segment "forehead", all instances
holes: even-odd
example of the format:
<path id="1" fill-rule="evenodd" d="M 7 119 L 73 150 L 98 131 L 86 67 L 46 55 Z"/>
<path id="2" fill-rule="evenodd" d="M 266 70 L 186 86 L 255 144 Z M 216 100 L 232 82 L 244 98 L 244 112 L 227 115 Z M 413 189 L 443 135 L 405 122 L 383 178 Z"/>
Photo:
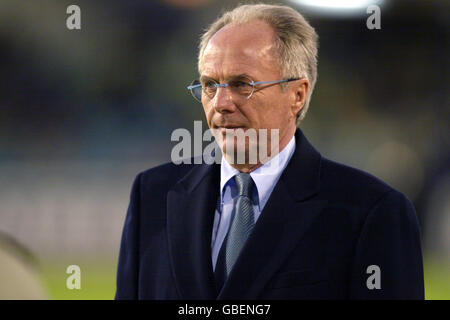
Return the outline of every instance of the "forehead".
<path id="1" fill-rule="evenodd" d="M 275 55 L 276 37 L 272 28 L 267 23 L 256 20 L 244 24 L 234 25 L 228 25 L 219 30 L 209 41 L 204 51 L 199 67 L 202 76 L 206 76 L 218 79 L 226 79 L 232 76 L 240 74 L 247 74 L 255 78 L 279 75 L 278 64 Z"/>

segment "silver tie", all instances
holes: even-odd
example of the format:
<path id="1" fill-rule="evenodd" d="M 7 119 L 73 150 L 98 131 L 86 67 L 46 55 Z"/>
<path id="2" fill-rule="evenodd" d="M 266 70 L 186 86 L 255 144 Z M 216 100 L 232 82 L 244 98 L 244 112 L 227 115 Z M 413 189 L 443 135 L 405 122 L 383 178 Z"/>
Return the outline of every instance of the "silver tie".
<path id="1" fill-rule="evenodd" d="M 226 248 L 226 275 L 228 276 L 244 245 L 254 226 L 254 215 L 251 198 L 252 193 L 254 186 L 254 182 L 249 173 L 239 173 L 234 177 L 238 190 L 238 197 L 236 205 L 235 214 L 227 237 Z"/>

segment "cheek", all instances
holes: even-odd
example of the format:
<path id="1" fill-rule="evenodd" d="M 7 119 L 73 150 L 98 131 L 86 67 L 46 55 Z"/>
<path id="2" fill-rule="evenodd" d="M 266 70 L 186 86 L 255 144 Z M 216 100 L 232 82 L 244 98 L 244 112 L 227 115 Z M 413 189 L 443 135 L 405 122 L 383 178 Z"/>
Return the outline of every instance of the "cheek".
<path id="1" fill-rule="evenodd" d="M 279 100 L 275 99 L 275 100 L 266 101 L 266 103 L 262 104 L 258 109 L 259 115 L 262 121 L 266 123 L 276 123 L 279 119 L 285 112 L 285 110 L 283 110 L 283 102 Z"/>
<path id="2" fill-rule="evenodd" d="M 212 109 L 208 104 L 204 103 L 203 105 L 203 109 L 207 120 L 208 120 L 208 122 L 210 121 L 213 115 Z"/>

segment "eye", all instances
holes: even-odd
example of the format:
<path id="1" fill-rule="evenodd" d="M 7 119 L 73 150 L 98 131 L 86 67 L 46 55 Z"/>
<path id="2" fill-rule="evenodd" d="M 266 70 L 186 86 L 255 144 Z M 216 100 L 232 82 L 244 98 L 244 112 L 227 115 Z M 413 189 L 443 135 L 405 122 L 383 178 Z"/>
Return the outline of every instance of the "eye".
<path id="1" fill-rule="evenodd" d="M 216 82 L 211 80 L 208 80 L 204 82 L 203 85 L 206 88 L 210 89 L 214 89 L 215 87 Z"/>
<path id="2" fill-rule="evenodd" d="M 245 88 L 250 86 L 251 85 L 247 82 L 243 80 L 232 80 L 234 81 L 230 81 L 229 84 L 231 87 L 238 88 Z"/>

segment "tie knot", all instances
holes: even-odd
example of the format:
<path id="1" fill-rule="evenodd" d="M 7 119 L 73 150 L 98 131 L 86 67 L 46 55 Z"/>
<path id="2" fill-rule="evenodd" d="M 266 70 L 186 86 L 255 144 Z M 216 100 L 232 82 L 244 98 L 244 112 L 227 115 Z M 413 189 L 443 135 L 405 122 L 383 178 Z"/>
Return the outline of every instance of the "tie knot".
<path id="1" fill-rule="evenodd" d="M 254 182 L 250 174 L 246 173 L 240 173 L 236 175 L 235 174 L 234 179 L 236 183 L 239 195 L 240 196 L 245 196 L 249 198 L 250 198 L 253 191 L 254 186 Z"/>

